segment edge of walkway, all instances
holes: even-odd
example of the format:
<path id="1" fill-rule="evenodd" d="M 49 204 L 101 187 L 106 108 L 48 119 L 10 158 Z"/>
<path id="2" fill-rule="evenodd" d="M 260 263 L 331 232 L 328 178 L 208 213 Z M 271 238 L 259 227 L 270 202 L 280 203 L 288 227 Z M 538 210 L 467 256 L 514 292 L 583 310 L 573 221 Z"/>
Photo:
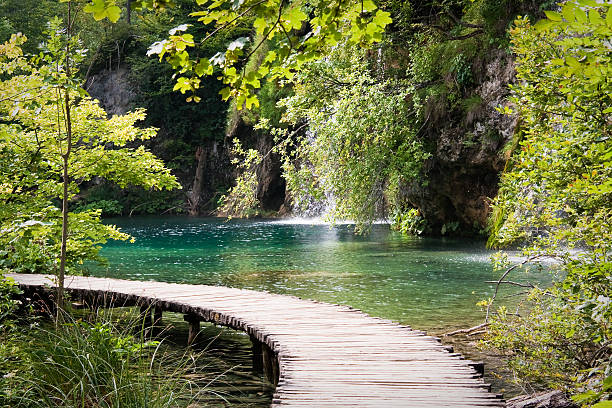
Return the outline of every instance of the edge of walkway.
<path id="1" fill-rule="evenodd" d="M 214 286 L 73 276 L 66 276 L 65 289 L 74 295 L 102 304 L 149 307 L 180 313 L 245 332 L 264 346 L 264 357 L 267 349 L 273 353 L 271 357 L 276 367 L 276 388 L 272 403 L 273 407 L 455 407 L 502 407 L 506 405 L 501 396 L 490 393 L 490 385 L 484 383 L 482 376 L 475 368 L 476 364 L 453 352 L 451 347 L 442 346 L 440 339 L 389 320 L 370 316 L 352 307 L 251 290 Z M 55 287 L 53 275 L 7 274 L 29 294 L 51 291 Z"/>

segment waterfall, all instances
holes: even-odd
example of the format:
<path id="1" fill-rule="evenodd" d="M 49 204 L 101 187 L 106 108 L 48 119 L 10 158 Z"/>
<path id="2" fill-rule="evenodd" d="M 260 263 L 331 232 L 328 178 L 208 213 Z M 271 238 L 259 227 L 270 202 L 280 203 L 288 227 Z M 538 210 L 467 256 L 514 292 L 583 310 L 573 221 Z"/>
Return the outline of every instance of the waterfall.
<path id="1" fill-rule="evenodd" d="M 323 199 L 319 199 L 309 194 L 303 194 L 300 198 L 295 200 L 292 210 L 293 217 L 310 219 L 317 218 L 324 220 L 329 216 L 335 207 L 336 203 L 335 198 L 331 192 L 325 191 L 325 196 Z"/>
<path id="2" fill-rule="evenodd" d="M 327 217 L 335 208 L 336 202 L 335 198 L 331 191 L 324 190 L 324 198 L 318 197 L 309 193 L 305 188 L 293 197 L 293 204 L 291 209 L 291 213 L 294 218 L 317 221 L 325 221 Z M 306 129 L 304 136 L 308 144 L 312 146 L 316 143 L 316 133 L 310 129 Z M 311 163 L 306 160 L 301 162 L 299 165 L 302 169 L 310 167 L 310 172 L 314 171 Z M 325 185 L 324 178 L 323 185 Z"/>

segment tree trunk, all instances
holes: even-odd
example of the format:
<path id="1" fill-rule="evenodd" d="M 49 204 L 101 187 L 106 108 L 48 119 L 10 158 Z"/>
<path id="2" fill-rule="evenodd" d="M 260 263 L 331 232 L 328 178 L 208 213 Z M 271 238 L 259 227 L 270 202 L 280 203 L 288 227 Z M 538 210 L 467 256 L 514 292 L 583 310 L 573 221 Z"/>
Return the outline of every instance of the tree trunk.
<path id="1" fill-rule="evenodd" d="M 62 154 L 63 172 L 62 179 L 63 185 L 62 208 L 62 230 L 60 260 L 60 267 L 58 275 L 56 304 L 57 308 L 57 319 L 59 322 L 64 305 L 64 287 L 65 273 L 67 254 L 67 242 L 69 225 L 68 224 L 68 193 L 70 181 L 68 173 L 69 160 L 71 151 L 72 137 L 72 130 L 69 87 L 63 87 L 64 94 L 65 112 L 66 142 L 66 151 Z M 71 15 L 71 2 L 68 2 L 67 34 L 66 51 L 66 76 L 70 79 L 70 43 L 72 26 Z"/>
<path id="2" fill-rule="evenodd" d="M 127 9 L 126 20 L 128 24 L 131 24 L 131 0 L 127 0 L 126 9 Z"/>
<path id="3" fill-rule="evenodd" d="M 188 193 L 189 209 L 189 215 L 193 216 L 197 216 L 199 213 L 199 206 L 201 198 L 202 188 L 204 173 L 204 168 L 206 156 L 204 150 L 201 146 L 197 148 L 195 156 L 196 156 L 197 164 L 194 180 L 191 191 Z"/>

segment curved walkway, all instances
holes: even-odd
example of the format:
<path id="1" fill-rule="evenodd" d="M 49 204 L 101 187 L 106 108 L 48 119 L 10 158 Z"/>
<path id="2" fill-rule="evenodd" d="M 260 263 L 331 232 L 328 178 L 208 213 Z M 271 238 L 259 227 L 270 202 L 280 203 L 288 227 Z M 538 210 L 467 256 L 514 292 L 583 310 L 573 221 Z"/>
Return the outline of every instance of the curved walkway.
<path id="1" fill-rule="evenodd" d="M 272 407 L 437 407 L 477 407 L 506 406 L 500 398 L 490 393 L 471 362 L 465 360 L 458 354 L 451 353 L 435 338 L 390 321 L 372 317 L 349 307 L 300 299 L 296 297 L 223 287 L 70 276 L 66 278 L 66 289 L 76 295 L 113 305 L 152 305 L 160 312 L 164 310 L 184 313 L 188 321 L 199 320 L 212 322 L 247 332 L 263 349 L 265 370 L 271 370 L 269 361 L 273 361 L 277 385 L 273 399 Z M 54 285 L 49 275 L 10 275 L 28 294 L 44 292 Z M 266 364 L 266 353 L 273 354 Z"/>

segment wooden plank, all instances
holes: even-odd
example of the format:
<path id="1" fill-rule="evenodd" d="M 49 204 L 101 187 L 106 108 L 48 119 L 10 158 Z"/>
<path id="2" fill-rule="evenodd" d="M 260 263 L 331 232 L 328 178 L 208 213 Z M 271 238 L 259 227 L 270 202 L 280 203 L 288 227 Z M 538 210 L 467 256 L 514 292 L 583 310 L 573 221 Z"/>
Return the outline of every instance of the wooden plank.
<path id="1" fill-rule="evenodd" d="M 195 337 L 199 321 L 207 321 L 245 331 L 252 337 L 255 369 L 265 371 L 268 378 L 277 385 L 272 403 L 272 407 L 358 407 L 362 408 L 395 407 L 503 407 L 504 401 L 489 392 L 490 386 L 482 381 L 482 366 L 451 352 L 436 338 L 387 320 L 370 316 L 354 308 L 263 292 L 231 288 L 158 282 L 141 282 L 111 279 L 71 276 L 66 279 L 67 290 L 96 299 L 107 297 L 119 304 L 126 303 L 140 305 L 144 313 L 149 314 L 154 311 L 156 323 L 160 320 L 162 311 L 169 310 L 185 314 L 190 324 L 190 341 Z M 42 291 L 53 286 L 53 277 L 46 275 L 16 275 L 10 275 L 21 285 L 35 291 Z"/>

